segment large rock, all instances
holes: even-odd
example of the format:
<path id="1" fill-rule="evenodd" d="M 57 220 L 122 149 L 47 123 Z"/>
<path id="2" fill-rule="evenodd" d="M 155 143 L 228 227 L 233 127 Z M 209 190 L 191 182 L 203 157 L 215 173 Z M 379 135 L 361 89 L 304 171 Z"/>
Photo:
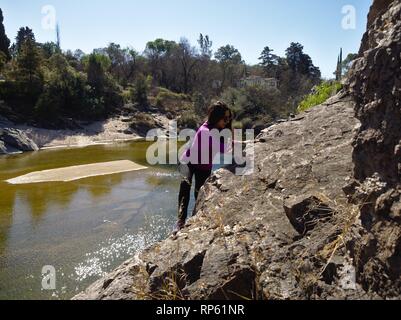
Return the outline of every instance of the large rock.
<path id="1" fill-rule="evenodd" d="M 122 297 L 133 299 L 188 299 L 290 299 L 364 297 L 365 293 L 358 285 L 352 282 L 352 264 L 344 247 L 336 246 L 339 242 L 339 235 L 345 233 L 346 227 L 353 218 L 347 210 L 339 210 L 340 204 L 347 202 L 341 188 L 348 183 L 353 170 L 351 141 L 360 125 L 354 115 L 353 102 L 346 98 L 336 97 L 327 104 L 319 106 L 291 121 L 275 125 L 264 131 L 255 147 L 255 171 L 253 175 L 240 177 L 227 169 L 221 169 L 212 176 L 200 195 L 197 216 L 191 219 L 188 226 L 175 237 L 171 237 L 142 252 L 137 258 L 96 283 L 75 299 L 118 299 Z M 319 199 L 318 208 L 303 220 L 299 218 L 307 214 L 313 199 Z M 295 219 L 289 219 L 286 214 L 293 215 Z M 312 196 L 298 199 L 303 194 Z M 307 224 L 314 227 L 301 228 Z"/>
<path id="2" fill-rule="evenodd" d="M 356 102 L 356 115 L 361 121 L 361 127 L 354 141 L 355 182 L 347 189 L 350 196 L 361 208 L 362 225 L 355 232 L 357 236 L 350 244 L 357 267 L 357 278 L 366 290 L 374 291 L 385 297 L 401 297 L 401 291 L 401 4 L 401 0 L 385 1 L 380 0 L 373 3 L 369 17 L 368 28 L 362 42 L 359 58 L 352 69 L 347 88 Z"/>
<path id="3" fill-rule="evenodd" d="M 0 153 L 12 153 L 18 151 L 35 151 L 39 150 L 39 149 L 35 142 L 29 138 L 23 131 L 15 129 L 9 128 L 0 129 Z"/>

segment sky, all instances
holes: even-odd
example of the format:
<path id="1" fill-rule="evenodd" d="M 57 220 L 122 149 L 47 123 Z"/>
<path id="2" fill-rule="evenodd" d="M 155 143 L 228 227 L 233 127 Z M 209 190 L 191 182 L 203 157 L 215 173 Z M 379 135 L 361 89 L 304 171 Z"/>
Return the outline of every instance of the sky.
<path id="1" fill-rule="evenodd" d="M 284 56 L 285 50 L 291 42 L 298 42 L 304 45 L 304 51 L 310 55 L 315 65 L 321 69 L 323 77 L 332 79 L 340 48 L 343 48 L 345 54 L 358 52 L 362 36 L 366 28 L 367 16 L 372 0 L 146 0 L 0 0 L 0 7 L 3 11 L 5 28 L 8 36 L 13 42 L 20 27 L 25 26 L 32 28 L 38 42 L 55 41 L 56 35 L 51 23 L 53 17 L 59 22 L 62 49 L 80 49 L 87 53 L 96 48 L 104 47 L 111 42 L 134 48 L 140 52 L 144 51 L 147 42 L 159 38 L 178 41 L 184 36 L 195 46 L 200 33 L 208 35 L 213 42 L 213 49 L 217 50 L 220 46 L 231 44 L 239 50 L 247 64 L 256 64 L 264 47 L 269 46 L 277 55 Z M 41 12 L 51 5 L 54 11 Z"/>

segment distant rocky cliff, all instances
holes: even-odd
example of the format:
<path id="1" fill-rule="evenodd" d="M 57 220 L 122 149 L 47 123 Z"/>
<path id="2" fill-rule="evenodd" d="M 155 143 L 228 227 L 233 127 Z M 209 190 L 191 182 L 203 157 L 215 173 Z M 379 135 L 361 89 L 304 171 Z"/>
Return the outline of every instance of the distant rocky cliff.
<path id="1" fill-rule="evenodd" d="M 345 90 L 325 103 L 287 122 L 275 125 L 263 131 L 255 147 L 255 173 L 249 176 L 236 176 L 229 168 L 220 170 L 211 177 L 201 193 L 197 214 L 183 231 L 147 249 L 93 285 L 74 299 L 340 299 L 401 298 L 400 270 L 401 266 L 401 162 L 400 66 L 401 0 L 393 1 L 374 1 L 369 17 L 368 30 L 363 39 L 359 58 L 353 68 Z"/>

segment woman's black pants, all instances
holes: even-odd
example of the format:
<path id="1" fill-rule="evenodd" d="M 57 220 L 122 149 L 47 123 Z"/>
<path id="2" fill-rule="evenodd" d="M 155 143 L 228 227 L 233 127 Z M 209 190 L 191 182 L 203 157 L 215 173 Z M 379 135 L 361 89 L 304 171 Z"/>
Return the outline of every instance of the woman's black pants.
<path id="1" fill-rule="evenodd" d="M 200 190 L 210 176 L 212 171 L 202 170 L 197 169 L 191 164 L 186 165 L 180 164 L 180 171 L 182 175 L 182 179 L 180 187 L 179 198 L 179 205 L 178 216 L 179 220 L 184 221 L 187 219 L 187 214 L 190 199 L 190 195 L 193 177 L 195 176 L 195 201 L 197 200 Z"/>

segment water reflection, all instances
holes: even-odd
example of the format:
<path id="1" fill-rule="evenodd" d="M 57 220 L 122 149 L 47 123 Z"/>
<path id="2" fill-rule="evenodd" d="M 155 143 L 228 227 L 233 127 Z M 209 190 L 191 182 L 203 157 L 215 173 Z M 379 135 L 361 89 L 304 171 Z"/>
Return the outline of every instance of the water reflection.
<path id="1" fill-rule="evenodd" d="M 130 160 L 146 166 L 145 154 L 149 143 L 137 142 L 77 149 L 59 149 L 4 157 L 0 157 L 0 299 L 29 298 L 38 299 L 69 298 L 95 280 L 104 272 L 108 272 L 139 249 L 165 237 L 174 225 L 176 213 L 176 196 L 179 181 L 174 166 L 153 167 L 143 171 L 95 177 L 64 183 L 57 182 L 22 185 L 9 185 L 4 181 L 30 172 L 83 164 L 121 160 Z M 40 291 L 41 267 L 48 264 L 54 265 L 61 276 L 59 291 L 54 294 Z"/>

